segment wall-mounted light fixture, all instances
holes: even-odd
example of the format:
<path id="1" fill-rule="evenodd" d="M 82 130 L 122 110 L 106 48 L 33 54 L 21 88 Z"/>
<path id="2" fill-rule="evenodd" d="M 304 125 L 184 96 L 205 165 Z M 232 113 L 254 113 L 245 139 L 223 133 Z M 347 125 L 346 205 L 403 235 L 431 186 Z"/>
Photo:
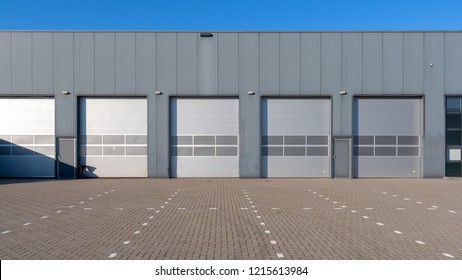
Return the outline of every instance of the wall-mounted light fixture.
<path id="1" fill-rule="evenodd" d="M 63 90 L 62 93 L 64 95 L 70 95 L 70 92 L 65 90 Z"/>
<path id="2" fill-rule="evenodd" d="M 162 92 L 160 90 L 156 90 L 155 93 L 157 95 L 162 95 Z"/>
<path id="3" fill-rule="evenodd" d="M 200 35 L 200 37 L 213 37 L 213 34 L 210 32 L 201 32 Z"/>
<path id="4" fill-rule="evenodd" d="M 339 94 L 341 95 L 345 95 L 348 93 L 345 91 L 340 91 Z"/>
<path id="5" fill-rule="evenodd" d="M 249 90 L 248 93 L 248 95 L 255 95 L 255 92 L 251 90 Z"/>

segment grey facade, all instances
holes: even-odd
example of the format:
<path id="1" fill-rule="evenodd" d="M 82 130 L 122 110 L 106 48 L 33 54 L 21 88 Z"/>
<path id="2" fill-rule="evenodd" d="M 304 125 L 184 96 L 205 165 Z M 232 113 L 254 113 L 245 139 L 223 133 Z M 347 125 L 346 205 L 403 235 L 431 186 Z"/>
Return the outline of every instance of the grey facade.
<path id="1" fill-rule="evenodd" d="M 414 97 L 423 99 L 423 128 L 420 177 L 445 177 L 446 150 L 445 145 L 445 97 L 462 95 L 462 32 L 221 32 L 212 32 L 214 37 L 201 37 L 199 32 L 46 32 L 0 31 L 0 103 L 2 97 L 53 97 L 55 101 L 55 133 L 57 138 L 78 138 L 78 101 L 80 97 L 146 97 L 148 109 L 148 177 L 170 177 L 169 103 L 170 97 L 235 97 L 239 99 L 239 175 L 244 178 L 261 176 L 261 99 L 265 97 L 330 98 L 332 107 L 331 124 L 332 141 L 336 138 L 353 139 L 353 104 L 355 98 L 364 96 L 391 97 Z M 339 95 L 342 90 L 347 95 Z"/>

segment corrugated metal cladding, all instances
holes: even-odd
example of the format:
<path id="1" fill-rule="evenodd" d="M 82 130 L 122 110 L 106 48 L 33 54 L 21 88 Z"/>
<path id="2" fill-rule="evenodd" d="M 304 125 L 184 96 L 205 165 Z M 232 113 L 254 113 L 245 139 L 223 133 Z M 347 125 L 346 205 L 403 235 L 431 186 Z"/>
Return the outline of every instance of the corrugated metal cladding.
<path id="1" fill-rule="evenodd" d="M 420 140 L 418 177 L 441 177 L 445 175 L 445 96 L 462 96 L 462 31 L 434 32 L 212 32 L 213 37 L 201 37 L 199 32 L 135 32 L 47 31 L 0 31 L 0 102 L 5 106 L 4 98 L 54 97 L 54 134 L 56 138 L 76 139 L 76 147 L 82 147 L 79 137 L 79 99 L 92 97 L 145 98 L 147 147 L 147 177 L 176 176 L 171 168 L 170 106 L 174 97 L 204 98 L 233 97 L 237 103 L 238 167 L 235 173 L 242 177 L 254 177 L 269 176 L 262 160 L 262 98 L 301 98 L 324 97 L 330 100 L 330 133 L 329 144 L 337 138 L 354 140 L 354 100 L 363 96 L 388 97 L 422 97 L 422 130 Z M 27 115 L 26 107 L 18 106 L 19 114 Z M 353 163 L 351 175 L 359 174 Z M 333 161 L 332 152 L 329 147 L 329 161 Z M 82 164 L 82 157 L 76 164 Z M 347 95 L 339 95 L 342 90 Z"/>

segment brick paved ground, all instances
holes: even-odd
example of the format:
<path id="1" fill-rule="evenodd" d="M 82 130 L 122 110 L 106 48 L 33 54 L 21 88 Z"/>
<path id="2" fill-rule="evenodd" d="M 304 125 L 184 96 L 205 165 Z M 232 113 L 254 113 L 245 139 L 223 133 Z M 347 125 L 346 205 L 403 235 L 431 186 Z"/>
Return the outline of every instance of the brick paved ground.
<path id="1" fill-rule="evenodd" d="M 0 180 L 0 259 L 462 259 L 462 180 L 424 179 L 349 180 L 281 179 L 91 179 L 85 180 Z"/>

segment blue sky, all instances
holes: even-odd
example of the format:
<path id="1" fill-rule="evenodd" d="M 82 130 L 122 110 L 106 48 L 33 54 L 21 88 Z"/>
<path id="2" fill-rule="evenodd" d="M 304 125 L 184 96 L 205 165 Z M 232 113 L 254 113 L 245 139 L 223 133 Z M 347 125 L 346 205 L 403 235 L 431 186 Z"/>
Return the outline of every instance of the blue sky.
<path id="1" fill-rule="evenodd" d="M 0 30 L 462 30 L 462 0 L 400 0 L 379 1 L 373 0 L 249 0 L 245 1 L 239 0 L 230 1 L 216 0 L 134 0 L 128 1 L 99 0 L 0 0 Z"/>

